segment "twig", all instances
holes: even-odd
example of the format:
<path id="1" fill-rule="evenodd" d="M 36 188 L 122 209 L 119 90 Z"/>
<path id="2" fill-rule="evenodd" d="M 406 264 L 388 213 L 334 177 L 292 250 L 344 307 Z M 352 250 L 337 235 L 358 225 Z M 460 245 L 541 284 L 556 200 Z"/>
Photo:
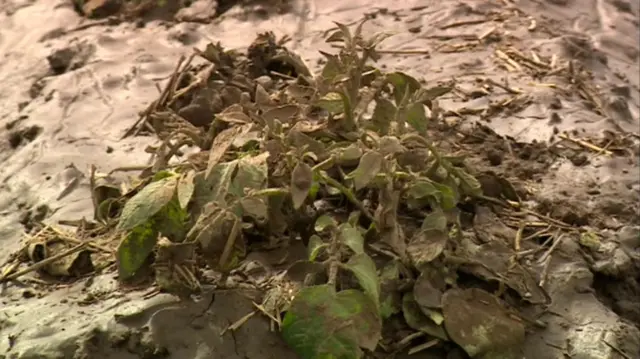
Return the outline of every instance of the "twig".
<path id="1" fill-rule="evenodd" d="M 519 63 L 514 60 L 501 50 L 495 50 L 495 54 L 501 59 L 510 65 L 514 68 L 519 71 L 522 71 L 522 68 Z"/>
<path id="2" fill-rule="evenodd" d="M 547 276 L 551 261 L 551 256 L 550 256 L 545 260 L 544 265 L 542 271 L 540 275 L 539 287 L 543 288 L 546 282 Z"/>
<path id="3" fill-rule="evenodd" d="M 542 255 L 538 261 L 539 265 L 540 264 L 544 263 L 547 259 L 547 258 L 551 256 L 552 253 L 559 244 L 563 239 L 564 238 L 564 234 L 563 234 L 558 237 L 555 240 L 551 247 Z"/>
<path id="4" fill-rule="evenodd" d="M 516 233 L 514 244 L 514 248 L 516 252 L 519 252 L 521 248 L 521 244 L 522 236 L 524 229 L 526 226 L 526 222 L 521 222 L 521 223 Z"/>
<path id="5" fill-rule="evenodd" d="M 113 250 L 106 247 L 101 246 L 93 242 L 86 242 L 81 240 L 77 238 L 72 237 L 61 231 L 55 228 L 56 227 L 49 226 L 49 228 L 57 234 L 61 239 L 78 245 L 83 244 L 85 244 L 92 248 L 109 253 L 114 254 Z"/>
<path id="6" fill-rule="evenodd" d="M 414 347 L 409 350 L 407 354 L 412 355 L 414 354 L 432 347 L 440 343 L 440 339 L 434 339 L 430 341 L 420 345 Z"/>
<path id="7" fill-rule="evenodd" d="M 244 324 L 251 318 L 256 314 L 258 313 L 258 310 L 254 310 L 254 311 L 249 313 L 228 326 L 228 327 L 221 331 L 220 336 L 222 336 L 229 330 L 234 331 L 241 327 Z"/>
<path id="8" fill-rule="evenodd" d="M 491 21 L 491 19 L 488 19 L 484 18 L 486 19 L 481 19 L 467 20 L 459 21 L 444 25 L 439 27 L 440 30 L 443 30 L 451 28 L 463 26 L 468 25 L 473 25 L 485 23 Z"/>
<path id="9" fill-rule="evenodd" d="M 521 90 L 514 88 L 508 86 L 500 83 L 492 79 L 485 79 L 484 81 L 489 84 L 496 86 L 506 91 L 511 94 L 520 94 L 524 93 Z"/>
<path id="10" fill-rule="evenodd" d="M 69 256 L 82 250 L 88 245 L 88 242 L 84 242 L 68 250 L 43 260 L 32 265 L 22 270 L 7 276 L 1 279 L 0 282 L 1 283 L 19 278 L 21 276 L 31 272 L 36 271 L 56 261 L 65 257 Z"/>
<path id="11" fill-rule="evenodd" d="M 631 356 L 627 354 L 623 351 L 617 347 L 610 343 L 605 339 L 603 339 L 603 342 L 608 346 L 617 352 L 626 359 L 631 359 Z"/>
<path id="12" fill-rule="evenodd" d="M 137 135 L 141 129 L 140 124 L 147 123 L 147 119 L 151 113 L 152 113 L 160 106 L 164 105 L 163 100 L 164 98 L 166 100 L 167 96 L 172 88 L 174 83 L 177 79 L 179 75 L 181 66 L 185 59 L 184 55 L 179 59 L 175 68 L 169 80 L 159 98 L 151 103 L 140 115 L 138 119 L 125 133 L 122 138 L 126 138 L 133 134 L 133 135 Z"/>
<path id="13" fill-rule="evenodd" d="M 430 54 L 430 51 L 426 50 L 377 50 L 376 52 L 380 54 L 386 54 L 405 55 L 426 55 Z"/>
<path id="14" fill-rule="evenodd" d="M 574 139 L 570 137 L 565 134 L 559 134 L 558 137 L 565 140 L 569 141 L 584 147 L 593 151 L 599 154 L 603 153 L 610 156 L 614 153 L 610 151 L 605 148 L 602 148 L 582 140 L 576 139 Z"/>

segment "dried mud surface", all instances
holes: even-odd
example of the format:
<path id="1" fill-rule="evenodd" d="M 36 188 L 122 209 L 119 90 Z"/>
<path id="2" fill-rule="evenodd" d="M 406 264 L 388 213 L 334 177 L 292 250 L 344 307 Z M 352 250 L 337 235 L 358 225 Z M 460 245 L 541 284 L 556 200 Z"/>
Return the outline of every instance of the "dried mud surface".
<path id="1" fill-rule="evenodd" d="M 322 37 L 333 21 L 351 23 L 368 14 L 367 31 L 394 30 L 397 34 L 383 43 L 382 68 L 407 72 L 432 84 L 456 79 L 456 90 L 442 99 L 443 123 L 436 133 L 442 148 L 467 154 L 488 196 L 505 195 L 499 177 L 513 181 L 515 193 L 538 212 L 565 225 L 589 227 L 603 235 L 597 251 L 572 239 L 559 242 L 547 269 L 546 289 L 551 300 L 544 313 L 531 307 L 530 317 L 547 325 L 528 329 L 524 358 L 640 358 L 640 106 L 640 7 L 637 2 L 621 0 L 421 1 L 297 1 L 284 11 L 268 11 L 259 6 L 231 6 L 217 13 L 150 16 L 143 21 L 83 19 L 70 1 L 0 0 L 0 213 L 0 264 L 21 248 L 23 234 L 35 220 L 56 221 L 93 215 L 87 170 L 93 163 L 105 172 L 118 167 L 144 164 L 150 155 L 143 150 L 156 140 L 152 137 L 122 137 L 138 115 L 159 94 L 155 84 L 167 80 L 180 56 L 219 40 L 227 48 L 246 48 L 259 32 L 270 31 L 293 38 L 287 46 L 315 68 L 320 58 L 317 49 L 330 50 Z M 221 331 L 252 310 L 250 293 L 220 293 L 193 303 L 180 302 L 168 295 L 148 296 L 145 290 L 121 289 L 112 275 L 106 274 L 67 284 L 47 284 L 40 278 L 25 279 L 21 286 L 4 286 L 0 295 L 0 358 L 296 358 L 276 333 L 269 332 L 268 320 L 256 315 L 234 333 Z M 571 82 L 563 75 L 544 72 L 531 53 L 547 61 L 572 59 L 595 77 L 578 97 L 566 90 Z M 476 209 L 473 224 L 477 238 L 500 238 L 509 243 L 517 232 L 484 207 Z M 430 358 L 453 357 L 422 353 L 411 357 Z M 208 1 L 200 0 L 190 6 L 207 8 Z M 489 250 L 481 250 L 481 255 L 495 255 Z"/>

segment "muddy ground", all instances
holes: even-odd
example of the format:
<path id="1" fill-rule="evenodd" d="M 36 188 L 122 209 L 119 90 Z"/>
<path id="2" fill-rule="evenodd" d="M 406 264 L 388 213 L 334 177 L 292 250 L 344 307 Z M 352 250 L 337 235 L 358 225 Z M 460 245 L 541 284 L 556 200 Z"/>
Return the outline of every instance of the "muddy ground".
<path id="1" fill-rule="evenodd" d="M 334 20 L 348 24 L 369 15 L 366 32 L 393 31 L 397 34 L 382 44 L 381 69 L 405 71 L 431 84 L 455 81 L 456 89 L 441 99 L 442 118 L 434 134 L 442 148 L 467 154 L 488 196 L 505 195 L 496 178 L 507 178 L 528 208 L 545 216 L 537 221 L 586 228 L 602 236 L 597 250 L 580 238 L 570 238 L 558 243 L 547 269 L 545 288 L 551 299 L 544 311 L 531 307 L 530 318 L 545 325 L 528 327 L 524 358 L 640 358 L 640 153 L 638 145 L 640 138 L 640 7 L 636 2 L 623 0 L 557 1 L 530 0 L 512 1 L 298 1 L 285 6 L 221 6 L 217 12 L 207 0 L 194 1 L 189 8 L 174 12 L 125 13 L 116 19 L 86 20 L 70 0 L 30 1 L 0 0 L 0 177 L 0 264 L 20 249 L 31 224 L 44 220 L 50 223 L 93 216 L 87 171 L 92 164 L 105 172 L 117 167 L 143 165 L 150 158 L 144 147 L 154 143 L 154 136 L 123 136 L 144 108 L 159 95 L 156 84 L 166 81 L 180 56 L 219 40 L 227 48 L 245 49 L 260 31 L 291 36 L 288 48 L 299 53 L 313 69 L 319 67 L 319 50 L 332 51 L 322 39 Z M 247 293 L 219 292 L 193 303 L 181 302 L 169 295 L 149 295 L 149 288 L 120 288 L 112 273 L 66 283 L 30 274 L 20 282 L 4 284 L 0 298 L 0 358 L 295 358 L 277 334 L 269 331 L 268 320 L 256 315 L 235 332 L 220 332 L 253 309 Z M 518 229 L 509 220 L 499 219 L 489 205 L 476 208 L 473 225 L 477 238 L 513 240 Z M 447 358 L 447 353 L 424 351 L 412 357 Z M 571 61 L 571 70 L 548 71 L 567 62 Z"/>

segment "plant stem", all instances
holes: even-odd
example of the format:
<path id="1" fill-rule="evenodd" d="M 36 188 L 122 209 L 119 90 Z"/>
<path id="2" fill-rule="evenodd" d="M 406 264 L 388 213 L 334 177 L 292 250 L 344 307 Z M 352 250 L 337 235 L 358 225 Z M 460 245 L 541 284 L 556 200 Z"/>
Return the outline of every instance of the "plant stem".
<path id="1" fill-rule="evenodd" d="M 322 179 L 329 185 L 336 188 L 353 204 L 366 216 L 369 220 L 374 221 L 374 219 L 362 202 L 358 200 L 351 190 L 332 178 L 324 174 L 321 174 Z"/>

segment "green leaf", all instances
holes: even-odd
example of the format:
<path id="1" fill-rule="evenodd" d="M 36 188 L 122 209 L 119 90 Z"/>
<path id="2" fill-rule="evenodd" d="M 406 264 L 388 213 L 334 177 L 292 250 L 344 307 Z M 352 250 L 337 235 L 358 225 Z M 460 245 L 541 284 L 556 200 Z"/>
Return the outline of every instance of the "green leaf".
<path id="1" fill-rule="evenodd" d="M 479 196 L 483 193 L 480 182 L 473 176 L 462 169 L 458 168 L 454 168 L 455 174 L 460 180 L 460 186 L 462 190 L 466 195 L 473 196 Z"/>
<path id="2" fill-rule="evenodd" d="M 447 218 L 444 212 L 439 208 L 434 208 L 432 212 L 426 215 L 422 223 L 421 230 L 424 231 L 435 230 L 443 232 L 446 232 L 447 228 Z"/>
<path id="3" fill-rule="evenodd" d="M 355 254 L 360 254 L 364 253 L 364 239 L 358 229 L 348 224 L 342 224 L 339 228 L 339 240 L 344 244 L 350 248 Z"/>
<path id="4" fill-rule="evenodd" d="M 424 104 L 417 102 L 409 104 L 406 109 L 402 111 L 402 115 L 406 118 L 403 119 L 408 123 L 421 135 L 425 136 L 427 133 L 427 119 L 424 108 Z"/>
<path id="5" fill-rule="evenodd" d="M 117 259 L 119 275 L 119 280 L 125 280 L 131 278 L 142 266 L 151 252 L 152 252 L 157 240 L 158 232 L 155 228 L 155 224 L 153 220 L 148 221 L 135 227 L 126 234 L 119 245 L 117 253 Z"/>
<path id="6" fill-rule="evenodd" d="M 343 100 L 343 95 L 338 92 L 331 92 L 326 94 L 326 95 L 319 99 L 316 105 L 326 110 L 332 114 L 337 114 L 345 112 L 345 104 Z"/>
<path id="7" fill-rule="evenodd" d="M 353 178 L 356 191 L 366 187 L 380 172 L 382 168 L 384 158 L 378 151 L 368 151 L 361 158 L 358 167 L 353 172 L 348 175 L 348 178 Z"/>
<path id="8" fill-rule="evenodd" d="M 395 105 L 390 101 L 384 98 L 376 98 L 376 105 L 373 112 L 371 120 L 375 127 L 378 133 L 383 134 L 387 134 L 389 131 L 391 123 L 395 120 L 397 109 Z"/>
<path id="9" fill-rule="evenodd" d="M 379 311 L 380 307 L 380 282 L 378 278 L 376 266 L 373 260 L 365 253 L 360 253 L 351 257 L 345 265 L 345 267 L 352 271 L 358 280 L 360 285 L 366 294 L 369 295 L 373 302 L 375 303 Z"/>
<path id="10" fill-rule="evenodd" d="M 350 31 L 348 26 L 337 22 L 334 22 L 338 27 L 342 33 L 343 39 L 345 46 L 347 49 L 351 47 L 353 43 L 353 38 Z"/>
<path id="11" fill-rule="evenodd" d="M 188 217 L 188 212 L 183 208 L 181 206 L 177 198 L 174 198 L 154 216 L 157 230 L 163 235 L 174 242 L 181 242 L 185 237 L 187 231 L 185 223 L 186 224 Z"/>
<path id="12" fill-rule="evenodd" d="M 394 89 L 393 93 L 396 105 L 400 105 L 407 92 L 409 96 L 413 94 L 416 91 L 421 88 L 420 83 L 414 78 L 402 72 L 395 72 L 389 73 L 386 77 L 387 81 L 393 85 Z"/>
<path id="13" fill-rule="evenodd" d="M 330 285 L 320 285 L 304 288 L 298 292 L 284 318 L 282 325 L 282 334 L 285 341 L 302 359 L 332 358 L 339 359 L 358 359 L 364 357 L 361 348 L 374 351 L 381 336 L 382 324 L 374 304 L 369 297 L 359 290 L 347 290 L 336 293 L 335 288 Z"/>
<path id="14" fill-rule="evenodd" d="M 336 228 L 338 225 L 337 221 L 332 217 L 328 215 L 323 215 L 319 217 L 316 220 L 314 228 L 317 233 L 320 233 L 328 229 L 332 228 Z"/>
<path id="15" fill-rule="evenodd" d="M 449 210 L 455 208 L 458 200 L 457 195 L 454 190 L 450 187 L 446 185 L 435 182 L 432 183 L 438 190 L 440 192 L 439 201 L 441 205 L 444 210 Z"/>
<path id="16" fill-rule="evenodd" d="M 431 197 L 436 197 L 440 192 L 438 188 L 429 180 L 425 179 L 419 179 L 415 181 L 407 191 L 407 196 L 413 199 L 423 199 Z"/>
<path id="17" fill-rule="evenodd" d="M 177 185 L 177 194 L 179 202 L 182 209 L 187 208 L 188 204 L 192 197 L 194 192 L 195 185 L 194 183 L 195 171 L 191 170 L 182 175 L 179 179 Z"/>
<path id="18" fill-rule="evenodd" d="M 358 144 L 353 144 L 335 151 L 337 152 L 336 161 L 338 165 L 343 165 L 348 166 L 352 164 L 356 165 L 362 156 L 363 152 L 361 148 L 356 145 Z"/>
<path id="19" fill-rule="evenodd" d="M 312 235 L 309 239 L 308 247 L 307 249 L 309 260 L 313 262 L 317 257 L 322 249 L 327 247 L 329 245 L 323 241 L 320 237 L 316 235 Z"/>
<path id="20" fill-rule="evenodd" d="M 129 230 L 144 223 L 161 210 L 173 197 L 176 190 L 177 176 L 171 176 L 151 183 L 144 187 L 125 204 L 117 226 L 118 230 Z"/>
<path id="21" fill-rule="evenodd" d="M 321 52 L 327 59 L 327 61 L 322 71 L 321 76 L 323 80 L 329 83 L 333 83 L 336 78 L 337 77 L 342 74 L 342 70 L 337 56 Z"/>
<path id="22" fill-rule="evenodd" d="M 311 167 L 302 161 L 299 161 L 295 167 L 291 174 L 291 183 L 290 188 L 294 209 L 300 208 L 308 196 L 313 183 L 313 173 Z"/>
<path id="23" fill-rule="evenodd" d="M 416 95 L 417 101 L 429 106 L 433 100 L 448 93 L 453 90 L 453 86 L 449 85 L 439 85 L 426 89 L 419 89 L 420 93 Z"/>

